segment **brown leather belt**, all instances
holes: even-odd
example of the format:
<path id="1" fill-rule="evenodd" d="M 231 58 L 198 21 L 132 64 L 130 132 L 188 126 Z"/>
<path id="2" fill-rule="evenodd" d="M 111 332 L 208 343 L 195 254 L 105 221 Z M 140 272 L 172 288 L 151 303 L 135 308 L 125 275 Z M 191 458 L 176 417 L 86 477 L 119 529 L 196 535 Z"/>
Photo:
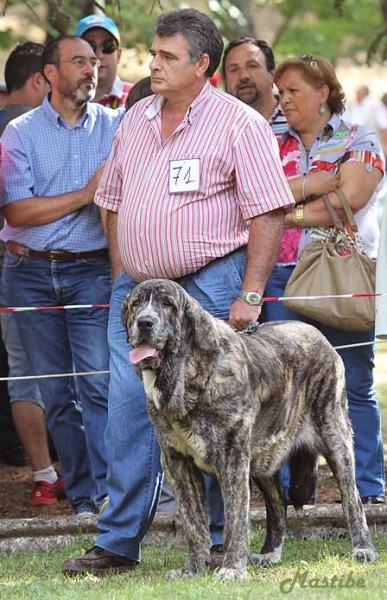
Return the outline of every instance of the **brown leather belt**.
<path id="1" fill-rule="evenodd" d="M 103 249 L 85 252 L 76 253 L 60 250 L 40 251 L 31 249 L 14 241 L 8 241 L 6 244 L 7 249 L 14 254 L 26 256 L 57 262 L 76 261 L 74 260 L 102 256 L 106 256 L 108 252 L 107 249 Z"/>

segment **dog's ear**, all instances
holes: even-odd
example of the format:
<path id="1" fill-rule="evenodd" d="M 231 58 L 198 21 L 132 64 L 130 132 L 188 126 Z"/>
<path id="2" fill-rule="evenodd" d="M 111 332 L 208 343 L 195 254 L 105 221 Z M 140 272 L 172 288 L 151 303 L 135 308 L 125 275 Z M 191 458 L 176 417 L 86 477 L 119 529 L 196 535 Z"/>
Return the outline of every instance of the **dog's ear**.
<path id="1" fill-rule="evenodd" d="M 204 352 L 210 354 L 217 353 L 219 349 L 219 334 L 216 328 L 216 319 L 202 307 L 198 301 L 190 296 L 186 292 L 185 315 L 188 326 L 189 333 L 192 337 L 194 345 Z"/>

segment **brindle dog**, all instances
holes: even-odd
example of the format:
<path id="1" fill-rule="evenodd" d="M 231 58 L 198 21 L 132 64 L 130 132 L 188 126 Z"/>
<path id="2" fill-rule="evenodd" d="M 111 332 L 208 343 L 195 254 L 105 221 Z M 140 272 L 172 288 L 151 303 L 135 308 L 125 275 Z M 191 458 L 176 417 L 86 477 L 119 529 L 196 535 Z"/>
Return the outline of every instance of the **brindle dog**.
<path id="1" fill-rule="evenodd" d="M 176 283 L 168 280 L 149 280 L 138 285 L 123 303 L 122 317 L 132 349 L 131 358 L 145 387 L 148 410 L 160 443 L 164 469 L 174 491 L 189 549 L 185 568 L 169 573 L 170 577 L 203 573 L 210 563 L 210 542 L 206 502 L 201 470 L 217 476 L 223 496 L 225 513 L 224 540 L 225 554 L 222 567 L 215 574 L 220 579 L 246 578 L 249 555 L 249 475 L 264 494 L 267 518 L 267 535 L 260 554 L 251 554 L 250 562 L 264 566 L 279 563 L 286 529 L 286 503 L 280 481 L 279 470 L 284 461 L 289 460 L 292 472 L 290 495 L 296 508 L 301 508 L 310 491 L 305 484 L 316 469 L 318 455 L 323 454 L 340 487 L 343 509 L 351 539 L 353 555 L 357 561 L 373 561 L 377 558 L 355 482 L 352 432 L 348 417 L 343 363 L 338 354 L 319 331 L 311 326 L 295 321 L 266 323 L 254 334 L 241 334 L 208 313 Z"/>

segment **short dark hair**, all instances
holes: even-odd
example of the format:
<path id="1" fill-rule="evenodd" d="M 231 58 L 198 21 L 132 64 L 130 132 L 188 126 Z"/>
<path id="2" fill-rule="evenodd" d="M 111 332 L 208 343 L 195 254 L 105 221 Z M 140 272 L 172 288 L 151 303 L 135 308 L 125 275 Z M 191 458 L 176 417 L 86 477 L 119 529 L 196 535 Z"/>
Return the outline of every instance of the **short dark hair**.
<path id="1" fill-rule="evenodd" d="M 226 59 L 230 51 L 234 48 L 244 44 L 251 44 L 256 46 L 261 50 L 265 57 L 266 67 L 268 72 L 271 72 L 275 70 L 275 60 L 274 55 L 272 49 L 268 43 L 264 40 L 250 37 L 240 37 L 231 41 L 227 46 L 224 52 L 221 69 L 224 79 L 226 79 L 225 69 L 226 63 Z"/>
<path id="2" fill-rule="evenodd" d="M 62 41 L 67 40 L 78 40 L 83 38 L 73 35 L 65 35 L 54 38 L 47 43 L 44 49 L 42 60 L 42 68 L 49 64 L 58 64 L 60 59 L 59 45 Z"/>
<path id="3" fill-rule="evenodd" d="M 42 72 L 42 58 L 44 47 L 42 44 L 27 41 L 16 45 L 9 55 L 5 65 L 4 77 L 8 94 L 14 90 L 18 90 L 22 88 L 33 74 Z"/>
<path id="4" fill-rule="evenodd" d="M 209 58 L 209 66 L 206 72 L 206 77 L 209 78 L 214 74 L 219 65 L 223 49 L 223 40 L 213 20 L 203 13 L 194 9 L 183 9 L 161 14 L 156 23 L 156 35 L 162 38 L 171 37 L 180 34 L 187 39 L 189 48 L 189 56 L 191 63 L 196 63 L 204 54 L 208 54 Z"/>

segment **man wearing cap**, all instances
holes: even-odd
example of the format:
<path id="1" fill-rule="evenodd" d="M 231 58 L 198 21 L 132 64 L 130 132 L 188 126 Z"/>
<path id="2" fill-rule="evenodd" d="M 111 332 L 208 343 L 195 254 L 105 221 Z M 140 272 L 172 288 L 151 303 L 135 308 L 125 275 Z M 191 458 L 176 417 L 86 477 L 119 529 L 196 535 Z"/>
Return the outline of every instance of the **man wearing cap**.
<path id="1" fill-rule="evenodd" d="M 113 108 L 120 106 L 124 106 L 128 93 L 134 84 L 123 82 L 117 74 L 117 68 L 121 58 L 122 50 L 120 47 L 121 39 L 119 31 L 116 25 L 112 19 L 104 15 L 90 15 L 80 20 L 75 31 L 75 35 L 81 37 L 89 43 L 101 63 L 98 69 L 98 82 L 96 94 L 94 102 Z"/>

